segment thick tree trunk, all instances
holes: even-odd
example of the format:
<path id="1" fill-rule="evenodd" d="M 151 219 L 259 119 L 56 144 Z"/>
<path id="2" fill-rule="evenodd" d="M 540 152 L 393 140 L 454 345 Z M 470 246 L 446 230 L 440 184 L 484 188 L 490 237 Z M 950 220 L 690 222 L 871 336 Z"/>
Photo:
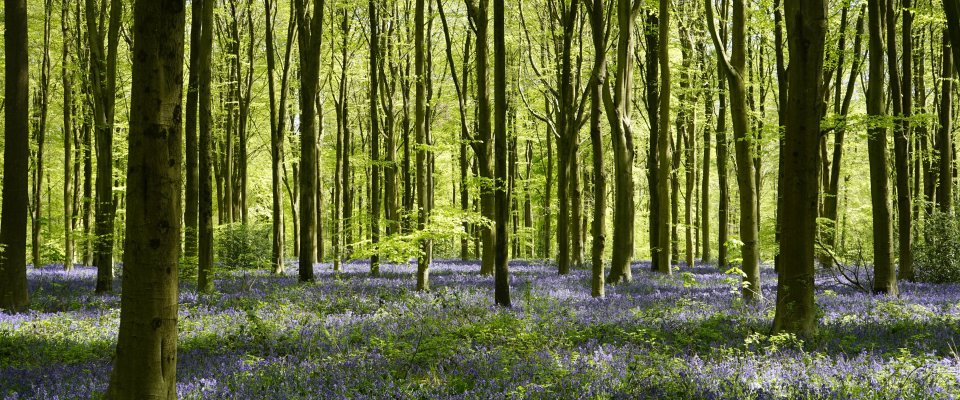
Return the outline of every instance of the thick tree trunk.
<path id="1" fill-rule="evenodd" d="M 2 193 L 2 218 L 0 222 L 0 282 L 0 309 L 10 312 L 26 311 L 29 301 L 26 274 L 26 230 L 28 211 L 29 130 L 28 125 L 29 108 L 28 37 L 26 0 L 5 0 L 4 5 L 5 115 L 5 136 Z"/>
<path id="2" fill-rule="evenodd" d="M 496 219 L 495 200 L 492 182 L 494 177 L 493 158 L 493 138 L 490 120 L 490 103 L 487 79 L 488 67 L 488 27 L 487 0 L 471 1 L 467 4 L 470 18 L 473 22 L 476 34 L 476 52 L 478 128 L 473 145 L 478 165 L 478 170 L 481 181 L 480 192 L 481 214 L 492 223 Z M 495 232 L 492 226 L 486 225 L 481 228 L 482 251 L 481 260 L 481 274 L 492 276 L 495 272 Z"/>
<path id="3" fill-rule="evenodd" d="M 124 275 L 117 349 L 107 397 L 113 399 L 176 399 L 178 272 L 181 240 L 182 182 L 182 130 L 180 113 L 183 88 L 183 66 L 185 5 L 182 0 L 170 2 L 137 1 L 134 7 L 131 106 L 135 112 L 131 113 L 127 180 L 128 202 L 126 209 L 126 236 L 124 246 Z"/>
<path id="4" fill-rule="evenodd" d="M 778 279 L 776 309 L 773 327 L 774 332 L 790 332 L 809 338 L 815 333 L 817 308 L 814 302 L 814 247 L 818 200 L 818 151 L 822 105 L 821 100 L 827 14 L 826 3 L 821 0 L 785 0 L 785 10 L 790 62 L 788 81 L 790 89 L 786 103 L 786 122 L 784 153 L 787 157 L 784 161 L 783 203 L 787 212 L 783 213 L 783 239 L 780 250 L 782 255 Z"/>
<path id="5" fill-rule="evenodd" d="M 321 44 L 324 0 L 313 0 L 311 13 L 307 12 L 306 0 L 295 0 L 298 34 L 300 68 L 301 150 L 301 166 L 299 184 L 300 197 L 299 202 L 300 233 L 299 242 L 299 281 L 305 282 L 314 280 L 314 272 L 316 237 L 316 220 L 315 195 L 317 182 L 316 169 L 312 167 L 317 161 L 316 147 L 317 139 L 315 102 L 319 81 L 320 48 Z"/>

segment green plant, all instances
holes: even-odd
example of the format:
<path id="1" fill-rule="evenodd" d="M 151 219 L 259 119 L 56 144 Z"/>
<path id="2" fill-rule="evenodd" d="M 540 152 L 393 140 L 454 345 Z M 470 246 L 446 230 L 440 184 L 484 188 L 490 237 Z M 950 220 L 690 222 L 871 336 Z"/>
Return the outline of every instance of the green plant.
<path id="1" fill-rule="evenodd" d="M 955 283 L 960 282 L 960 223 L 954 215 L 940 212 L 934 212 L 926 219 L 924 229 L 924 240 L 916 245 L 914 249 L 915 259 L 914 267 L 917 280 L 934 283 Z"/>
<path id="2" fill-rule="evenodd" d="M 272 249 L 271 225 L 264 223 L 254 223 L 246 225 L 235 223 L 218 227 L 216 233 L 216 253 L 218 261 L 221 267 L 229 269 L 256 269 L 265 268 L 269 266 Z"/>

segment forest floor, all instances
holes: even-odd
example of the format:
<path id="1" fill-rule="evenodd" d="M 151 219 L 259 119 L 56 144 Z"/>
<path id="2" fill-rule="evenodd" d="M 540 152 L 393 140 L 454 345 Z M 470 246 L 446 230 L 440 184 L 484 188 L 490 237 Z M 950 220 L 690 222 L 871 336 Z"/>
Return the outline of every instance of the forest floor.
<path id="1" fill-rule="evenodd" d="M 678 269 L 671 278 L 650 273 L 646 263 L 635 264 L 633 283 L 607 287 L 605 300 L 589 297 L 589 270 L 576 270 L 568 276 L 558 276 L 554 266 L 516 261 L 511 265 L 513 309 L 493 307 L 492 278 L 479 275 L 476 262 L 436 261 L 431 272 L 431 293 L 413 292 L 415 265 L 385 265 L 379 278 L 369 278 L 365 263 L 351 263 L 335 275 L 328 264 L 318 265 L 316 284 L 297 284 L 295 265 L 282 277 L 261 272 L 221 271 L 213 294 L 199 296 L 192 285 L 184 284 L 180 295 L 178 372 L 178 396 L 191 399 L 406 398 L 520 399 L 525 398 L 904 398 L 957 398 L 960 394 L 960 357 L 955 353 L 960 335 L 960 286 L 901 283 L 899 299 L 861 294 L 822 275 L 818 280 L 818 303 L 822 310 L 819 336 L 805 342 L 790 336 L 769 336 L 776 279 L 771 269 L 763 270 L 764 301 L 747 307 L 739 302 L 739 278 L 708 265 Z M 98 398 L 107 386 L 119 320 L 119 295 L 94 296 L 95 269 L 82 266 L 67 274 L 58 265 L 29 270 L 33 312 L 16 315 L 0 314 L 0 397 L 7 399 Z"/>

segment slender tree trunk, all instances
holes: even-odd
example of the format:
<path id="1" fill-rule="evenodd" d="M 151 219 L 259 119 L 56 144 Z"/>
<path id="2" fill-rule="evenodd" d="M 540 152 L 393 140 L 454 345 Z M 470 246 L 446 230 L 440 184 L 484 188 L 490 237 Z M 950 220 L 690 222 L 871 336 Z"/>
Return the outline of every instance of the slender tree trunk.
<path id="1" fill-rule="evenodd" d="M 651 128 L 648 144 L 647 165 L 647 179 L 649 191 L 649 224 L 648 228 L 649 236 L 649 247 L 651 255 L 651 268 L 654 272 L 659 270 L 660 251 L 659 230 L 662 218 L 659 212 L 659 205 L 661 201 L 658 188 L 660 163 L 658 150 L 659 142 L 659 114 L 660 100 L 659 77 L 659 39 L 658 18 L 656 13 L 648 11 L 646 15 L 646 26 L 644 30 L 644 36 L 646 44 L 645 59 L 645 104 Z"/>
<path id="2" fill-rule="evenodd" d="M 898 66 L 896 20 L 894 12 L 893 0 L 886 0 L 885 22 L 887 45 L 886 50 L 888 59 L 887 64 L 890 91 L 892 99 L 894 119 L 894 152 L 897 223 L 898 232 L 897 236 L 899 253 L 899 268 L 909 271 L 913 270 L 912 241 L 912 203 L 909 168 L 909 156 L 908 152 L 910 133 L 910 124 L 905 118 L 904 107 L 910 107 L 911 95 L 902 89 L 903 84 Z M 909 25 L 904 25 L 904 34 L 908 42 L 904 44 L 904 50 L 910 49 Z M 902 53 L 907 64 L 911 58 L 909 53 Z M 909 0 L 905 0 L 907 4 L 909 7 Z M 891 275 L 895 275 L 891 269 Z"/>
<path id="3" fill-rule="evenodd" d="M 605 8 L 602 0 L 588 0 L 586 4 L 589 14 L 591 29 L 591 35 L 595 52 L 594 65 L 590 83 L 590 133 L 592 149 L 593 185 L 593 195 L 594 205 L 593 210 L 591 259 L 592 263 L 591 296 L 601 298 L 605 296 L 604 267 L 603 257 L 606 241 L 606 178 L 603 163 L 604 151 L 601 127 L 602 100 L 603 81 L 606 77 L 606 38 L 605 34 L 607 27 L 604 17 Z"/>
<path id="4" fill-rule="evenodd" d="M 131 105 L 132 109 L 130 125 L 127 189 L 130 194 L 126 210 L 126 234 L 124 248 L 124 275 L 117 349 L 107 397 L 113 399 L 176 399 L 178 272 L 181 242 L 182 180 L 182 130 L 180 113 L 183 88 L 183 68 L 185 5 L 183 1 L 165 2 L 137 1 L 134 7 Z"/>
<path id="5" fill-rule="evenodd" d="M 478 165 L 478 170 L 481 181 L 480 192 L 481 214 L 492 223 L 496 217 L 496 208 L 493 186 L 494 171 L 493 164 L 493 151 L 494 145 L 490 117 L 490 103 L 487 77 L 488 67 L 488 16 L 487 9 L 489 0 L 470 0 L 467 4 L 470 18 L 473 22 L 476 34 L 477 105 L 478 109 L 478 128 L 473 145 Z M 482 247 L 481 266 L 481 274 L 490 275 L 495 274 L 496 241 L 494 227 L 486 225 L 481 228 Z"/>
<path id="6" fill-rule="evenodd" d="M 669 42 L 669 22 L 670 0 L 659 0 L 659 34 L 658 59 L 660 71 L 660 105 L 658 118 L 659 122 L 657 144 L 659 166 L 658 173 L 657 188 L 659 201 L 658 208 L 658 216 L 660 221 L 658 228 L 659 249 L 656 262 L 657 272 L 671 274 L 671 223 L 672 219 L 671 206 L 672 202 L 670 189 L 671 181 L 671 172 L 670 167 L 673 163 L 670 152 L 670 116 L 671 80 Z"/>
<path id="7" fill-rule="evenodd" d="M 200 40 L 202 26 L 203 0 L 192 2 L 190 37 L 189 72 L 186 101 L 185 134 L 185 197 L 183 258 L 188 270 L 193 270 L 197 266 L 199 206 L 198 137 L 197 127 L 199 92 L 199 74 Z"/>
<path id="8" fill-rule="evenodd" d="M 371 208 L 372 212 L 371 219 L 371 240 L 374 247 L 378 245 L 380 237 L 380 165 L 380 151 L 379 147 L 380 137 L 379 118 L 377 105 L 379 85 L 379 48 L 380 42 L 378 29 L 380 24 L 377 15 L 377 6 L 375 0 L 370 0 L 368 4 L 370 24 L 369 53 L 370 71 L 370 102 L 369 106 L 371 130 L 370 134 L 371 162 Z M 370 258 L 370 270 L 372 276 L 379 276 L 379 255 L 376 251 Z"/>
<path id="9" fill-rule="evenodd" d="M 755 166 L 753 154 L 755 145 L 749 136 L 749 124 L 747 110 L 747 93 L 743 75 L 746 71 L 745 46 L 746 48 L 745 6 L 742 0 L 733 0 L 732 53 L 729 59 L 714 26 L 712 3 L 706 2 L 709 28 L 725 74 L 731 89 L 731 118 L 733 123 L 735 140 L 735 153 L 737 164 L 737 178 L 740 195 L 740 232 L 742 245 L 741 250 L 741 268 L 744 273 L 744 297 L 748 302 L 762 297 L 759 284 L 758 229 L 757 194 L 754 170 Z"/>
<path id="10" fill-rule="evenodd" d="M 510 209 L 509 205 L 510 199 L 506 184 L 508 171 L 506 159 L 507 147 L 506 115 L 507 103 L 506 64 L 504 0 L 493 0 L 494 47 L 495 63 L 494 71 L 495 79 L 495 120 L 496 176 L 497 181 L 496 190 L 497 216 L 496 225 L 495 302 L 498 306 L 511 307 L 508 262 L 508 232 L 507 228 Z"/>
<path id="11" fill-rule="evenodd" d="M 950 51 L 951 46 L 945 33 L 943 38 L 942 75 L 941 101 L 939 111 L 940 127 L 938 133 L 937 144 L 939 179 L 936 190 L 936 201 L 941 212 L 952 213 L 953 187 L 953 136 L 953 82 L 950 78 L 953 74 L 954 62 L 956 61 Z"/>
<path id="12" fill-rule="evenodd" d="M 887 134 L 885 126 L 873 125 L 868 131 L 868 150 L 870 169 L 871 193 L 874 245 L 874 293 L 896 295 L 897 289 L 893 265 L 892 232 L 888 184 L 889 178 L 887 167 Z M 869 24 L 869 79 L 867 90 L 867 114 L 875 118 L 885 115 L 884 108 L 884 83 L 883 58 L 884 52 L 883 35 L 883 12 L 879 0 L 868 0 Z"/>
<path id="13" fill-rule="evenodd" d="M 426 131 L 426 74 L 430 72 L 426 70 L 425 61 L 425 39 L 424 35 L 425 15 L 425 7 L 424 0 L 416 0 L 415 17 L 415 41 L 415 75 L 416 79 L 415 110 L 415 133 L 417 146 L 416 153 L 416 168 L 418 229 L 423 232 L 428 225 L 429 216 L 430 200 L 427 195 L 427 151 L 423 146 L 427 144 Z M 430 238 L 421 238 L 420 243 L 420 252 L 417 262 L 417 282 L 416 287 L 418 291 L 429 291 L 429 270 L 431 262 L 430 255 L 432 244 Z"/>
<path id="14" fill-rule="evenodd" d="M 784 147 L 784 190 L 783 203 L 788 211 L 783 214 L 783 239 L 780 250 L 782 255 L 778 279 L 776 309 L 773 327 L 774 332 L 789 332 L 810 338 L 816 331 L 816 306 L 814 300 L 814 243 L 816 236 L 816 222 L 819 197 L 817 148 L 819 144 L 823 75 L 824 53 L 827 18 L 827 6 L 823 0 L 785 0 L 785 11 L 790 59 L 788 82 L 790 89 L 786 103 L 786 125 Z"/>
<path id="15" fill-rule="evenodd" d="M 212 85 L 212 72 L 211 62 L 213 46 L 213 31 L 215 2 L 208 0 L 201 0 L 201 29 L 198 47 L 198 102 L 199 109 L 198 168 L 198 243 L 197 259 L 198 271 L 198 292 L 210 292 L 213 288 L 213 186 L 212 165 L 215 161 L 212 151 L 213 123 L 213 106 L 211 97 Z"/>
<path id="16" fill-rule="evenodd" d="M 42 205 L 44 174 L 44 153 L 46 134 L 46 126 L 48 110 L 50 63 L 49 51 L 50 45 L 50 28 L 52 21 L 52 0 L 44 0 L 43 47 L 40 70 L 39 84 L 34 93 L 34 109 L 32 134 L 34 146 L 32 150 L 32 158 L 31 207 L 31 236 L 32 264 L 36 267 L 42 266 L 41 253 Z"/>
<path id="17" fill-rule="evenodd" d="M 72 36 L 68 26 L 69 5 L 65 1 L 61 8 L 61 31 L 63 40 L 61 54 L 61 72 L 63 91 L 63 125 L 62 129 L 64 145 L 64 182 L 63 186 L 64 224 L 64 269 L 72 272 L 75 258 L 73 232 L 73 219 L 74 209 L 72 197 L 73 187 L 72 176 L 74 165 L 73 145 L 72 141 L 74 133 L 73 118 L 72 65 L 72 60 L 69 53 Z"/>
<path id="18" fill-rule="evenodd" d="M 713 255 L 710 237 L 711 228 L 711 201 L 710 191 L 711 183 L 710 179 L 711 157 L 711 130 L 710 128 L 714 105 L 713 91 L 709 87 L 711 80 L 708 78 L 704 80 L 705 104 L 704 114 L 706 119 L 703 129 L 703 146 L 701 174 L 700 217 L 701 259 L 704 263 L 709 263 L 713 261 Z M 709 73 L 707 59 L 702 43 L 700 47 L 702 60 L 702 67 L 705 73 Z"/>
<path id="19" fill-rule="evenodd" d="M 95 230 L 93 264 L 98 267 L 96 293 L 104 293 L 112 291 L 113 275 L 114 220 L 115 205 L 113 201 L 113 153 L 114 111 L 116 88 L 116 70 L 119 36 L 122 12 L 122 2 L 118 0 L 110 0 L 109 21 L 105 38 L 102 25 L 103 16 L 96 13 L 98 8 L 93 0 L 86 0 L 87 28 L 88 46 L 91 53 L 90 63 L 94 104 L 97 157 L 95 216 L 96 221 Z M 107 42 L 106 52 L 103 46 L 104 38 Z"/>
<path id="20" fill-rule="evenodd" d="M 5 111 L 5 136 L 2 193 L 2 218 L 0 222 L 0 255 L 0 308 L 8 312 L 18 312 L 26 310 L 29 302 L 26 274 L 26 228 L 28 212 L 28 187 L 29 137 L 28 119 L 29 113 L 29 93 L 27 8 L 25 0 L 5 0 L 4 9 Z"/>

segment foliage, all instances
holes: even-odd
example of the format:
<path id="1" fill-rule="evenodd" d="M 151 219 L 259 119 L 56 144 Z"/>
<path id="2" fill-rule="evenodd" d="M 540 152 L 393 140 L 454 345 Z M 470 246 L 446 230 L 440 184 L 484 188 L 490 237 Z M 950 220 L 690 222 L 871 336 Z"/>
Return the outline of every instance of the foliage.
<path id="1" fill-rule="evenodd" d="M 271 226 L 267 223 L 252 223 L 245 225 L 239 223 L 220 225 L 215 232 L 216 255 L 220 266 L 227 269 L 265 269 L 269 266 L 272 249 L 272 241 Z"/>
<path id="2" fill-rule="evenodd" d="M 934 212 L 925 219 L 923 241 L 916 241 L 914 252 L 915 256 L 915 273 L 917 281 L 936 283 L 960 283 L 960 223 L 954 215 L 940 212 Z"/>

